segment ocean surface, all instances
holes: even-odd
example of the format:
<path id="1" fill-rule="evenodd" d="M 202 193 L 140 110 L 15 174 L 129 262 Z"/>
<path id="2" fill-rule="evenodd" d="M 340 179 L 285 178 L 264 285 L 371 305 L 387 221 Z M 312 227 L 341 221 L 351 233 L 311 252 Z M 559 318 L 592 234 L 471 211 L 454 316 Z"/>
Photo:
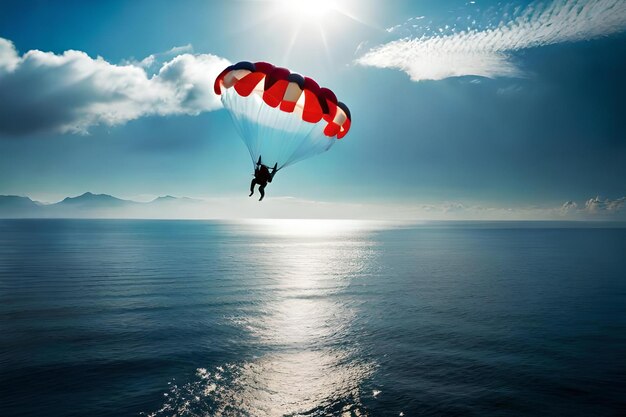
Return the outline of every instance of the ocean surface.
<path id="1" fill-rule="evenodd" d="M 103 220 L 0 220 L 0 416 L 626 416 L 626 228 L 622 225 L 579 223 L 431 223 L 399 225 L 350 221 L 256 221 L 242 222 Z"/>

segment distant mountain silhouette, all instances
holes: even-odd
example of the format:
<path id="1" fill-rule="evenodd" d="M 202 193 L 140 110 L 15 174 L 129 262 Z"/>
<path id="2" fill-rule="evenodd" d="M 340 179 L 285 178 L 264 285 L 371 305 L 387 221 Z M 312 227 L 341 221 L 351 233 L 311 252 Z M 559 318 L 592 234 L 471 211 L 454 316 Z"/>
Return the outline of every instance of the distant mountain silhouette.
<path id="1" fill-rule="evenodd" d="M 74 197 L 67 197 L 57 203 L 45 204 L 32 200 L 28 197 L 14 196 L 0 196 L 0 218 L 134 218 L 173 218 L 181 216 L 189 216 L 196 217 L 201 214 L 204 201 L 184 197 L 180 198 L 169 195 L 158 197 L 149 202 L 139 202 L 122 199 L 106 194 L 96 194 L 88 192 Z"/>
<path id="2" fill-rule="evenodd" d="M 177 202 L 198 203 L 202 203 L 202 201 L 200 200 L 194 199 L 187 197 L 175 197 L 168 195 L 164 196 L 158 197 L 151 201 L 150 203 L 168 203 Z"/>
<path id="3" fill-rule="evenodd" d="M 161 196 L 156 198 L 151 202 L 162 202 L 173 201 L 177 200 L 177 198 L 169 195 L 165 195 L 167 196 Z"/>
<path id="4" fill-rule="evenodd" d="M 42 204 L 34 201 L 27 197 L 8 195 L 10 196 L 0 195 L 0 217 L 8 218 L 23 217 L 36 217 L 41 214 L 42 208 Z"/>
<path id="5" fill-rule="evenodd" d="M 76 197 L 67 197 L 59 203 L 53 204 L 57 206 L 62 205 L 89 205 L 93 206 L 98 205 L 122 205 L 130 203 L 132 204 L 136 204 L 136 202 L 121 199 L 105 194 L 94 194 L 90 192 L 88 192 Z"/>

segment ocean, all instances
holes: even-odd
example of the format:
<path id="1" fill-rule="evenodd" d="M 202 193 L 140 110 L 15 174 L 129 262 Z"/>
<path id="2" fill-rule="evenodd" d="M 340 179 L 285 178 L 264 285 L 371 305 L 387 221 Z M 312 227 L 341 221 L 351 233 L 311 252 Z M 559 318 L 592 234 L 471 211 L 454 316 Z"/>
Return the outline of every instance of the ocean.
<path id="1" fill-rule="evenodd" d="M 355 221 L 277 220 L 237 222 L 124 220 L 0 220 L 0 416 L 583 416 L 626 416 L 626 228 L 620 224 L 529 222 L 429 222 L 411 225 Z"/>

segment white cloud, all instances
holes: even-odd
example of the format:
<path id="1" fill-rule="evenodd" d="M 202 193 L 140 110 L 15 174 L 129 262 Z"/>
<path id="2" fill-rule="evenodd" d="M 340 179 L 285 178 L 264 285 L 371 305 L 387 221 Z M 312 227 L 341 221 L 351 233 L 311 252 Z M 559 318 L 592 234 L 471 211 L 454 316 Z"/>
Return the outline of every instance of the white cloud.
<path id="1" fill-rule="evenodd" d="M 622 212 L 626 205 L 626 197 L 622 197 L 614 200 L 607 199 L 603 199 L 597 196 L 586 201 L 584 209 L 587 213 L 592 214 L 612 214 Z"/>
<path id="2" fill-rule="evenodd" d="M 101 57 L 92 58 L 82 51 L 68 50 L 61 54 L 31 50 L 20 56 L 10 41 L 0 38 L 0 134 L 17 135 L 39 132 L 60 132 L 87 133 L 90 127 L 98 124 L 117 125 L 147 115 L 197 114 L 221 108 L 221 101 L 212 91 L 213 81 L 220 71 L 229 64 L 228 60 L 209 54 L 192 55 L 185 53 L 176 56 L 162 65 L 156 74 L 149 76 L 141 65 L 128 63 L 120 65 L 111 64 Z M 183 47 L 165 53 L 170 55 L 190 48 Z"/>
<path id="3" fill-rule="evenodd" d="M 616 33 L 626 29 L 626 0 L 557 0 L 546 6 L 539 3 L 531 4 L 514 20 L 501 23 L 493 29 L 465 31 L 446 35 L 423 36 L 418 38 L 407 38 L 394 41 L 372 49 L 356 60 L 359 65 L 398 69 L 407 73 L 413 81 L 428 80 L 438 80 L 455 76 L 474 75 L 486 77 L 520 77 L 524 74 L 511 59 L 511 52 L 534 47 L 601 37 Z"/>
<path id="4" fill-rule="evenodd" d="M 137 63 L 131 62 L 144 68 L 149 69 L 157 65 L 162 65 L 164 61 L 172 58 L 182 54 L 193 54 L 193 47 L 190 43 L 186 45 L 174 47 L 169 50 L 165 52 L 158 53 L 152 54 Z"/>
<path id="5" fill-rule="evenodd" d="M 4 38 L 0 38 L 0 74 L 1 76 L 4 72 L 13 71 L 19 62 L 19 58 L 15 49 L 12 43 Z"/>
<path id="6" fill-rule="evenodd" d="M 560 210 L 561 214 L 566 215 L 568 215 L 576 212 L 578 208 L 578 204 L 576 202 L 572 201 L 567 201 L 561 206 Z"/>

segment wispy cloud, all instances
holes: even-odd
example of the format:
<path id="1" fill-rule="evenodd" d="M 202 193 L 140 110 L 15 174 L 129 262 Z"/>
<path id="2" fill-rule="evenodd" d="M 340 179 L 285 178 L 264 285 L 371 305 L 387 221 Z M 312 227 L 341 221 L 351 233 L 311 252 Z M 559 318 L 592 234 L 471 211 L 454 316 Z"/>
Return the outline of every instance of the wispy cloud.
<path id="1" fill-rule="evenodd" d="M 20 55 L 10 40 L 0 38 L 0 134 L 15 136 L 37 132 L 58 132 L 87 133 L 90 127 L 98 124 L 117 125 L 147 115 L 197 114 L 221 108 L 220 100 L 212 90 L 213 80 L 222 69 L 229 64 L 228 60 L 209 54 L 193 55 L 185 52 L 190 50 L 190 46 L 179 47 L 160 55 L 155 55 L 142 63 L 116 65 L 108 62 L 101 57 L 92 58 L 82 51 L 68 50 L 61 54 L 32 50 Z M 172 58 L 160 65 L 152 76 L 147 74 L 146 69 L 162 56 Z"/>
<path id="2" fill-rule="evenodd" d="M 190 43 L 186 45 L 174 47 L 167 51 L 158 53 L 152 54 L 138 62 L 129 62 L 129 63 L 137 65 L 147 69 L 153 68 L 179 55 L 186 54 L 193 54 L 193 47 Z"/>
<path id="3" fill-rule="evenodd" d="M 520 12 L 514 20 L 500 22 L 495 28 L 480 30 L 471 30 L 450 34 L 425 36 L 401 39 L 373 48 L 355 61 L 360 65 L 396 69 L 406 72 L 413 81 L 428 80 L 437 80 L 456 76 L 473 75 L 487 77 L 522 77 L 524 72 L 511 60 L 511 53 L 519 50 L 565 42 L 569 42 L 596 38 L 620 32 L 626 29 L 626 0 L 557 0 L 547 5 L 540 3 L 532 4 Z"/>

